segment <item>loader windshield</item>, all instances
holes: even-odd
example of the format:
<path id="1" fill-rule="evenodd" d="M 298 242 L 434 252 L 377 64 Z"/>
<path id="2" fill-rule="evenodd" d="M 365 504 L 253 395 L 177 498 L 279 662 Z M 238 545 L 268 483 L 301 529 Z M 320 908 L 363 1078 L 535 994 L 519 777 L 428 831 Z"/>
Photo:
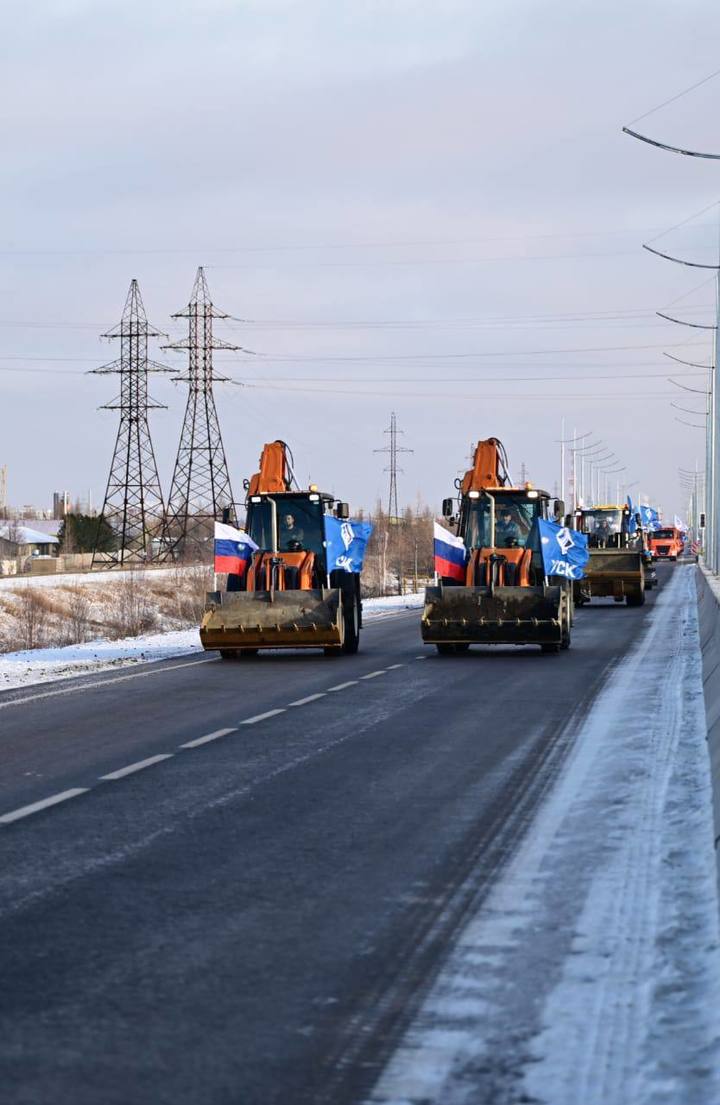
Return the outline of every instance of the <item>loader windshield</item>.
<path id="1" fill-rule="evenodd" d="M 541 502 L 539 498 L 529 499 L 519 495 L 497 494 L 493 496 L 495 507 L 495 534 L 492 533 L 491 500 L 490 495 L 484 495 L 476 500 L 468 500 L 465 539 L 467 548 L 498 548 L 525 547 L 530 543 L 535 520 L 540 514 Z"/>
<path id="2" fill-rule="evenodd" d="M 261 550 L 268 551 L 273 550 L 273 508 L 276 512 L 277 546 L 279 552 L 311 551 L 322 557 L 324 551 L 324 534 L 322 505 L 320 501 L 310 501 L 307 496 L 281 495 L 265 497 L 261 502 L 251 502 L 248 507 L 247 531 Z"/>
<path id="3" fill-rule="evenodd" d="M 611 509 L 607 510 L 587 510 L 582 512 L 582 531 L 589 535 L 595 535 L 601 538 L 606 538 L 612 534 L 622 533 L 623 513 L 622 509 Z"/>

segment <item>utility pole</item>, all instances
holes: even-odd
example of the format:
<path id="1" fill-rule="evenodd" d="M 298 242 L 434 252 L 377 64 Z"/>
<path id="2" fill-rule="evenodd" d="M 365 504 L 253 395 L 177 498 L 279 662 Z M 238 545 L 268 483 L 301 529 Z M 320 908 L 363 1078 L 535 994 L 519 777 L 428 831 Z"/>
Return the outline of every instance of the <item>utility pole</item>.
<path id="1" fill-rule="evenodd" d="M 397 429 L 396 412 L 391 412 L 391 418 L 390 427 L 383 432 L 390 435 L 389 444 L 383 448 L 375 449 L 375 453 L 390 454 L 390 465 L 383 470 L 389 473 L 388 516 L 388 522 L 392 525 L 393 519 L 397 522 L 399 514 L 397 491 L 397 474 L 404 472 L 398 465 L 398 453 L 411 453 L 415 450 L 399 446 L 397 442 L 398 435 L 404 432 Z"/>
<path id="2" fill-rule="evenodd" d="M 148 423 L 148 409 L 162 409 L 164 405 L 153 402 L 148 395 L 148 372 L 173 372 L 169 368 L 148 360 L 148 339 L 162 336 L 161 332 L 151 328 L 146 316 L 137 281 L 132 279 L 120 323 L 102 337 L 120 340 L 120 358 L 91 372 L 98 375 L 115 374 L 120 376 L 120 396 L 100 409 L 120 410 L 120 422 L 92 558 L 92 567 L 143 564 L 155 558 L 154 541 L 159 537 L 163 516 L 163 500 Z M 108 526 L 114 535 L 113 549 L 107 551 L 100 547 Z"/>
<path id="3" fill-rule="evenodd" d="M 188 319 L 188 337 L 164 348 L 188 351 L 187 374 L 175 377 L 190 387 L 174 470 L 163 536 L 164 556 L 179 559 L 185 557 L 209 560 L 215 522 L 227 518 L 233 525 L 236 521 L 233 496 L 213 391 L 213 382 L 224 382 L 228 378 L 215 375 L 213 369 L 213 351 L 242 349 L 213 336 L 213 319 L 230 317 L 213 306 L 208 289 L 203 268 L 199 267 L 188 306 L 171 317 Z"/>

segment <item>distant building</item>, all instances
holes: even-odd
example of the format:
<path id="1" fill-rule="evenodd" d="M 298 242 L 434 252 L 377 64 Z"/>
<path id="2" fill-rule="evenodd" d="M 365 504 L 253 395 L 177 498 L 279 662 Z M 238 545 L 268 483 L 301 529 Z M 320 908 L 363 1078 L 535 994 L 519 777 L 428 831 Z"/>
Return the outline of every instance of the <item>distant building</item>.
<path id="1" fill-rule="evenodd" d="M 70 509 L 70 491 L 58 491 L 53 493 L 53 508 L 52 513 L 54 519 L 63 519 Z"/>
<path id="2" fill-rule="evenodd" d="M 41 532 L 27 526 L 20 522 L 0 523 L 0 559 L 15 559 L 36 556 L 57 556 L 59 542 L 57 536 Z"/>

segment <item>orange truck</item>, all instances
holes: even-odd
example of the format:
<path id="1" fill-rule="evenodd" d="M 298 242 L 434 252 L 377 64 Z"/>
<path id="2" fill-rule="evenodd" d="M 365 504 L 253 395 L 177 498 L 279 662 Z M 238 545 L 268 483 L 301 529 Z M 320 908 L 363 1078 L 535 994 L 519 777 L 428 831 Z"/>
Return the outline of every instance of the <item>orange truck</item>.
<path id="1" fill-rule="evenodd" d="M 674 527 L 657 530 L 647 535 L 651 552 L 654 558 L 676 561 L 684 549 L 684 543 L 681 531 Z"/>

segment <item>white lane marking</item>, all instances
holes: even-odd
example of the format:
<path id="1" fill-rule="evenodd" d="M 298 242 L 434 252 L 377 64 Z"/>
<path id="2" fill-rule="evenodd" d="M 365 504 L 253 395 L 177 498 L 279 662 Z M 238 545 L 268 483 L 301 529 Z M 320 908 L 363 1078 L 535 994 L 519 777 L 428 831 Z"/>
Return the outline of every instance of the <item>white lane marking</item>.
<path id="1" fill-rule="evenodd" d="M 151 766 L 157 763 L 172 757 L 173 753 L 159 754 L 126 766 L 118 770 L 99 777 L 101 781 L 114 781 Z"/>
<path id="2" fill-rule="evenodd" d="M 30 815 L 87 792 L 89 788 L 74 788 L 56 794 L 44 799 L 17 809 L 1 816 L 0 815 L 0 824 L 8 824 Z"/>
<path id="3" fill-rule="evenodd" d="M 198 738 L 184 743 L 179 746 L 181 748 L 190 749 L 195 748 L 223 737 L 233 732 L 237 732 L 237 727 L 233 728 L 226 728 L 217 730 Z"/>
<path id="4" fill-rule="evenodd" d="M 321 692 L 319 693 L 315 693 L 290 703 L 289 706 L 294 707 L 298 707 L 317 700 L 326 696 L 326 692 Z"/>
<path id="5" fill-rule="evenodd" d="M 415 660 L 426 660 L 428 657 L 425 655 L 420 655 L 415 657 Z"/>
<path id="6" fill-rule="evenodd" d="M 134 672 L 124 675 L 100 680 L 71 687 L 63 687 L 53 690 L 0 702 L 0 709 L 16 706 L 29 702 L 56 696 L 69 694 L 139 678 L 146 678 L 151 676 L 178 669 L 202 664 L 219 662 L 217 657 L 212 657 L 185 663 L 174 664 L 170 666 L 149 671 Z M 147 664 L 161 663 L 164 661 L 148 661 Z M 69 676 L 68 680 L 74 678 L 82 678 L 82 676 Z"/>
<path id="7" fill-rule="evenodd" d="M 242 725 L 251 725 L 285 712 L 285 708 L 276 708 L 244 720 L 238 723 Z"/>
<path id="8" fill-rule="evenodd" d="M 351 680 L 329 688 L 328 687 L 328 692 L 334 692 L 343 690 L 358 683 L 358 680 Z"/>
<path id="9" fill-rule="evenodd" d="M 360 677 L 361 679 L 366 680 L 374 678 L 381 675 L 385 674 L 386 669 L 381 669 L 376 671 L 375 671 Z"/>
<path id="10" fill-rule="evenodd" d="M 390 671 L 395 670 L 401 668 L 405 666 L 404 663 L 399 663 L 391 665 L 385 670 Z"/>

